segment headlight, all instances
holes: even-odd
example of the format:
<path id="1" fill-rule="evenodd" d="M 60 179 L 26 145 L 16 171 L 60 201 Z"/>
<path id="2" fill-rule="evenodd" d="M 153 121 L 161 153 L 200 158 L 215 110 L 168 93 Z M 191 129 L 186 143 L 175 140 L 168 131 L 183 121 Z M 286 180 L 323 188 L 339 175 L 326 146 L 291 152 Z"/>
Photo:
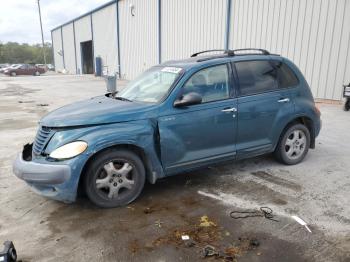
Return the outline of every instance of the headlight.
<path id="1" fill-rule="evenodd" d="M 84 152 L 86 149 L 88 145 L 86 142 L 82 141 L 75 141 L 62 146 L 56 149 L 49 155 L 51 158 L 58 159 L 68 159 L 76 156 Z"/>

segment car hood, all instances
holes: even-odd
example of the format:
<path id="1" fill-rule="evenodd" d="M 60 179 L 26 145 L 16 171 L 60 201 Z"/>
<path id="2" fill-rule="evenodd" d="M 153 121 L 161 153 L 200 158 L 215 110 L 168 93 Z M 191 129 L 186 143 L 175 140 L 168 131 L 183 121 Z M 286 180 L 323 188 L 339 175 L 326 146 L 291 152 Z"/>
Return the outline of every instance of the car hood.
<path id="1" fill-rule="evenodd" d="M 152 117 L 152 110 L 155 106 L 152 104 L 135 102 L 123 101 L 110 98 L 106 96 L 100 96 L 85 100 L 64 106 L 49 113 L 40 120 L 40 125 L 50 127 L 62 127 L 81 126 L 88 125 L 105 124 L 137 120 Z"/>

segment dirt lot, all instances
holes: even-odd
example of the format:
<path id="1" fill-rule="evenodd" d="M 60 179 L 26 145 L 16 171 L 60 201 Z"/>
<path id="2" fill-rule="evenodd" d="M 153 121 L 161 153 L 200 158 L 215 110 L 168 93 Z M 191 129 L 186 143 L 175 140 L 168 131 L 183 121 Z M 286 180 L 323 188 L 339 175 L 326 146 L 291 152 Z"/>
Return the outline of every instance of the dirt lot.
<path id="1" fill-rule="evenodd" d="M 217 259 L 231 261 L 350 261 L 350 126 L 350 113 L 342 112 L 340 105 L 321 105 L 323 128 L 317 142 L 316 149 L 310 151 L 304 162 L 296 166 L 286 166 L 276 163 L 270 155 L 213 167 L 198 171 L 161 180 L 154 185 L 148 184 L 138 200 L 128 207 L 105 210 L 95 208 L 83 196 L 74 204 L 65 204 L 46 199 L 33 193 L 27 185 L 12 174 L 12 161 L 25 143 L 34 139 L 38 119 L 49 111 L 65 104 L 104 93 L 104 81 L 90 76 L 64 76 L 52 75 L 36 77 L 0 77 L 0 243 L 8 239 L 14 241 L 20 260 L 25 261 L 191 261 L 203 260 L 203 247 L 209 244 L 219 251 L 219 255 L 204 258 L 209 261 Z M 230 219 L 230 211 L 237 210 L 257 209 L 263 205 L 272 208 L 278 222 L 259 217 L 242 219 Z M 289 217 L 295 214 L 310 223 L 311 234 Z M 189 235 L 194 242 L 180 240 L 183 234 Z"/>

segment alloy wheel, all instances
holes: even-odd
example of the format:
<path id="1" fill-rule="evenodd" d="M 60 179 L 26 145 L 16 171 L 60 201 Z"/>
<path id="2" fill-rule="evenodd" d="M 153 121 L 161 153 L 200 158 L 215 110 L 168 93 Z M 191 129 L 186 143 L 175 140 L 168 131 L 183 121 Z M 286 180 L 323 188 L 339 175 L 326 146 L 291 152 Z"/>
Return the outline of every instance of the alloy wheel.
<path id="1" fill-rule="evenodd" d="M 286 154 L 289 159 L 297 159 L 301 156 L 302 156 L 305 151 L 307 142 L 305 133 L 301 130 L 294 130 L 294 131 L 290 133 L 290 134 L 286 140 L 285 145 L 285 150 Z"/>
<path id="2" fill-rule="evenodd" d="M 133 188 L 135 182 L 133 176 L 133 166 L 128 162 L 124 160 L 114 160 L 105 164 L 99 173 L 97 177 L 95 182 L 96 188 L 99 194 L 105 198 L 111 199 L 115 199 L 120 197 L 120 196 Z"/>

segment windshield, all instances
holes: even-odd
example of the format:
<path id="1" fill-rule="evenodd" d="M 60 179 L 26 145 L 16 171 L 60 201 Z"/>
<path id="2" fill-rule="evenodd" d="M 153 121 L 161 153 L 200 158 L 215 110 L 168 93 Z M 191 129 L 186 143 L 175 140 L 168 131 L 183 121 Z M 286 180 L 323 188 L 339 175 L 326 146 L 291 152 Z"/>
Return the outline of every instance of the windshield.
<path id="1" fill-rule="evenodd" d="M 129 82 L 127 86 L 117 94 L 117 98 L 122 98 L 126 100 L 142 102 L 156 103 L 161 101 L 161 100 L 168 92 L 170 88 L 180 74 L 182 70 L 181 68 L 173 67 L 160 67 L 156 66 L 158 67 L 153 67 L 142 74 L 137 78 L 133 81 Z"/>

